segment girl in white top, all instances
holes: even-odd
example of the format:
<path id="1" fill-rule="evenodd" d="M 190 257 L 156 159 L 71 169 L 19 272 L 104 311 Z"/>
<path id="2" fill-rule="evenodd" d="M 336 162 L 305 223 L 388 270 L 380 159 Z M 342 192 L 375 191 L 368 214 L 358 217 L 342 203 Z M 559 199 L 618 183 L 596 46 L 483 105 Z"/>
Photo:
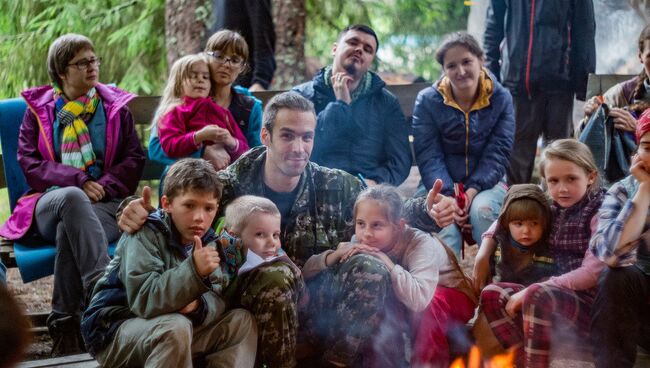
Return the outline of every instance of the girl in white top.
<path id="1" fill-rule="evenodd" d="M 403 362 L 392 361 L 393 357 L 400 357 L 400 352 L 393 349 L 404 348 L 404 343 L 399 341 L 413 312 L 422 312 L 431 301 L 439 279 L 439 271 L 447 262 L 447 254 L 437 239 L 426 233 L 408 226 L 401 216 L 403 204 L 402 199 L 395 188 L 387 185 L 379 185 L 367 189 L 360 193 L 354 207 L 355 235 L 350 243 L 340 243 L 336 250 L 327 251 L 311 257 L 303 268 L 303 276 L 308 279 L 328 272 L 318 294 L 328 295 L 327 305 L 316 306 L 320 314 L 329 316 L 329 325 L 334 325 L 320 332 L 318 337 L 327 347 L 323 359 L 336 366 L 347 366 L 359 358 L 360 351 L 354 351 L 354 347 L 372 345 L 371 351 L 363 351 L 364 366 L 368 361 L 377 363 L 368 366 L 401 366 Z M 367 274 L 363 283 L 351 285 L 346 275 L 354 272 Z M 324 299 L 314 295 L 313 301 Z"/>

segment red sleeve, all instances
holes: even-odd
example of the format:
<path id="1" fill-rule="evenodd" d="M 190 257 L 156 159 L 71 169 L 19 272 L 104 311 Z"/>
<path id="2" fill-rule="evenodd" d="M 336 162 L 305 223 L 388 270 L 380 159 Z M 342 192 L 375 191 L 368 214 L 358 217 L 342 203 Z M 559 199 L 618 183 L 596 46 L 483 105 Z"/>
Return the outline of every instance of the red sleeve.
<path id="1" fill-rule="evenodd" d="M 197 146 L 194 141 L 194 131 L 188 131 L 186 123 L 191 111 L 187 111 L 188 109 L 181 105 L 176 107 L 163 116 L 163 117 L 158 123 L 158 132 L 161 146 L 164 152 L 168 157 L 173 159 L 186 157 L 197 151 Z"/>

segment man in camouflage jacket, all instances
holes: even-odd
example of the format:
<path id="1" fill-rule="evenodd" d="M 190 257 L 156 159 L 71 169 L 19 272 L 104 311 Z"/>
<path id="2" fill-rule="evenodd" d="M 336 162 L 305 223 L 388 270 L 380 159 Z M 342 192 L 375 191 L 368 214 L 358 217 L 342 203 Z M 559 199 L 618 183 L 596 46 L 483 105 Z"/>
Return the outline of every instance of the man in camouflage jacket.
<path id="1" fill-rule="evenodd" d="M 237 197 L 246 194 L 257 195 L 269 198 L 278 206 L 282 215 L 281 239 L 283 248 L 294 262 L 301 267 L 310 256 L 337 247 L 340 241 L 349 241 L 353 206 L 362 184 L 358 179 L 340 170 L 322 167 L 309 161 L 316 127 L 316 118 L 313 103 L 294 92 L 278 94 L 268 102 L 263 118 L 262 139 L 264 146 L 252 149 L 219 174 L 224 186 L 219 208 L 222 213 L 226 206 Z M 298 281 L 290 267 L 280 261 L 256 269 L 246 276 L 245 287 L 237 294 L 237 300 L 231 300 L 231 307 L 243 307 L 252 312 L 257 322 L 259 338 L 257 360 L 260 366 L 265 364 L 270 367 L 292 367 L 296 365 L 295 352 L 298 323 L 297 291 Z M 148 213 L 146 200 L 141 199 L 130 203 L 119 217 L 120 229 L 132 233 L 141 227 Z M 372 283 L 372 278 L 364 274 L 359 277 Z M 319 306 L 310 306 L 309 310 L 318 313 Z"/>
<path id="2" fill-rule="evenodd" d="M 349 240 L 351 236 L 352 209 L 357 196 L 361 189 L 361 182 L 351 175 L 337 169 L 331 169 L 320 166 L 312 162 L 308 162 L 294 190 L 296 195 L 288 216 L 283 216 L 281 235 L 282 246 L 295 264 L 301 267 L 310 256 L 335 248 L 340 242 Z M 225 170 L 218 173 L 224 187 L 219 207 L 222 213 L 231 201 L 242 195 L 253 195 L 268 197 L 269 190 L 263 180 L 265 163 L 267 158 L 267 147 L 261 146 L 252 149 Z"/>

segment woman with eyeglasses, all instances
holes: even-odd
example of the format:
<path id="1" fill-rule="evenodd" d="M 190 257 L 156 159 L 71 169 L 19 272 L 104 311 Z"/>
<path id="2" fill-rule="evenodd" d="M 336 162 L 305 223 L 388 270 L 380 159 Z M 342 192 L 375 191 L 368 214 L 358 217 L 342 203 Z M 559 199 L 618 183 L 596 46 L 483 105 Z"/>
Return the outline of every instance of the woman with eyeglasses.
<path id="1" fill-rule="evenodd" d="M 57 250 L 54 268 L 54 282 L 51 313 L 46 321 L 53 343 L 52 356 L 65 355 L 85 350 L 79 331 L 80 315 L 86 304 L 95 284 L 109 262 L 107 245 L 121 236 L 114 216 L 122 199 L 134 193 L 143 170 L 145 158 L 127 104 L 135 95 L 125 91 L 99 83 L 99 68 L 102 60 L 96 55 L 92 41 L 83 35 L 67 34 L 56 39 L 49 48 L 47 64 L 51 85 L 30 88 L 21 93 L 28 106 L 20 129 L 17 158 L 30 189 L 18 202 L 12 215 L 0 230 L 0 236 L 13 240 L 18 239 L 29 242 L 36 238 L 55 243 Z"/>
<path id="2" fill-rule="evenodd" d="M 229 110 L 241 130 L 245 136 L 249 147 L 261 146 L 260 133 L 262 122 L 262 102 L 251 95 L 247 89 L 233 84 L 240 74 L 248 72 L 248 47 L 243 37 L 238 32 L 227 30 L 222 30 L 215 33 L 208 39 L 205 50 L 210 60 L 209 65 L 212 81 L 211 96 L 216 104 Z M 149 158 L 170 166 L 175 160 L 168 157 L 162 149 L 154 120 L 149 145 Z M 233 140 L 231 136 L 225 132 L 219 136 L 225 142 L 213 142 L 218 144 Z M 201 157 L 204 153 L 200 147 L 190 156 Z M 228 155 L 224 153 L 223 157 L 217 157 L 212 159 L 230 162 Z"/>

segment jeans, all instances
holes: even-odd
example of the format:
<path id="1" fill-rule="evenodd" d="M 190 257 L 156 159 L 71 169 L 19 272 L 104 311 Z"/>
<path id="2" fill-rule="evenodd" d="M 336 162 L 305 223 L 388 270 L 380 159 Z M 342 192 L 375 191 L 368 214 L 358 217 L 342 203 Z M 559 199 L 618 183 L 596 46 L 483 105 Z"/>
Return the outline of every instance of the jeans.
<path id="1" fill-rule="evenodd" d="M 474 240 L 480 244 L 482 235 L 492 224 L 498 218 L 507 189 L 504 183 L 500 182 L 492 188 L 478 193 L 473 200 L 469 212 L 469 222 L 472 226 L 472 235 Z M 462 235 L 459 227 L 455 224 L 451 224 L 440 231 L 439 236 L 444 240 L 446 244 L 452 248 L 458 257 L 461 253 L 460 251 L 463 245 Z"/>

